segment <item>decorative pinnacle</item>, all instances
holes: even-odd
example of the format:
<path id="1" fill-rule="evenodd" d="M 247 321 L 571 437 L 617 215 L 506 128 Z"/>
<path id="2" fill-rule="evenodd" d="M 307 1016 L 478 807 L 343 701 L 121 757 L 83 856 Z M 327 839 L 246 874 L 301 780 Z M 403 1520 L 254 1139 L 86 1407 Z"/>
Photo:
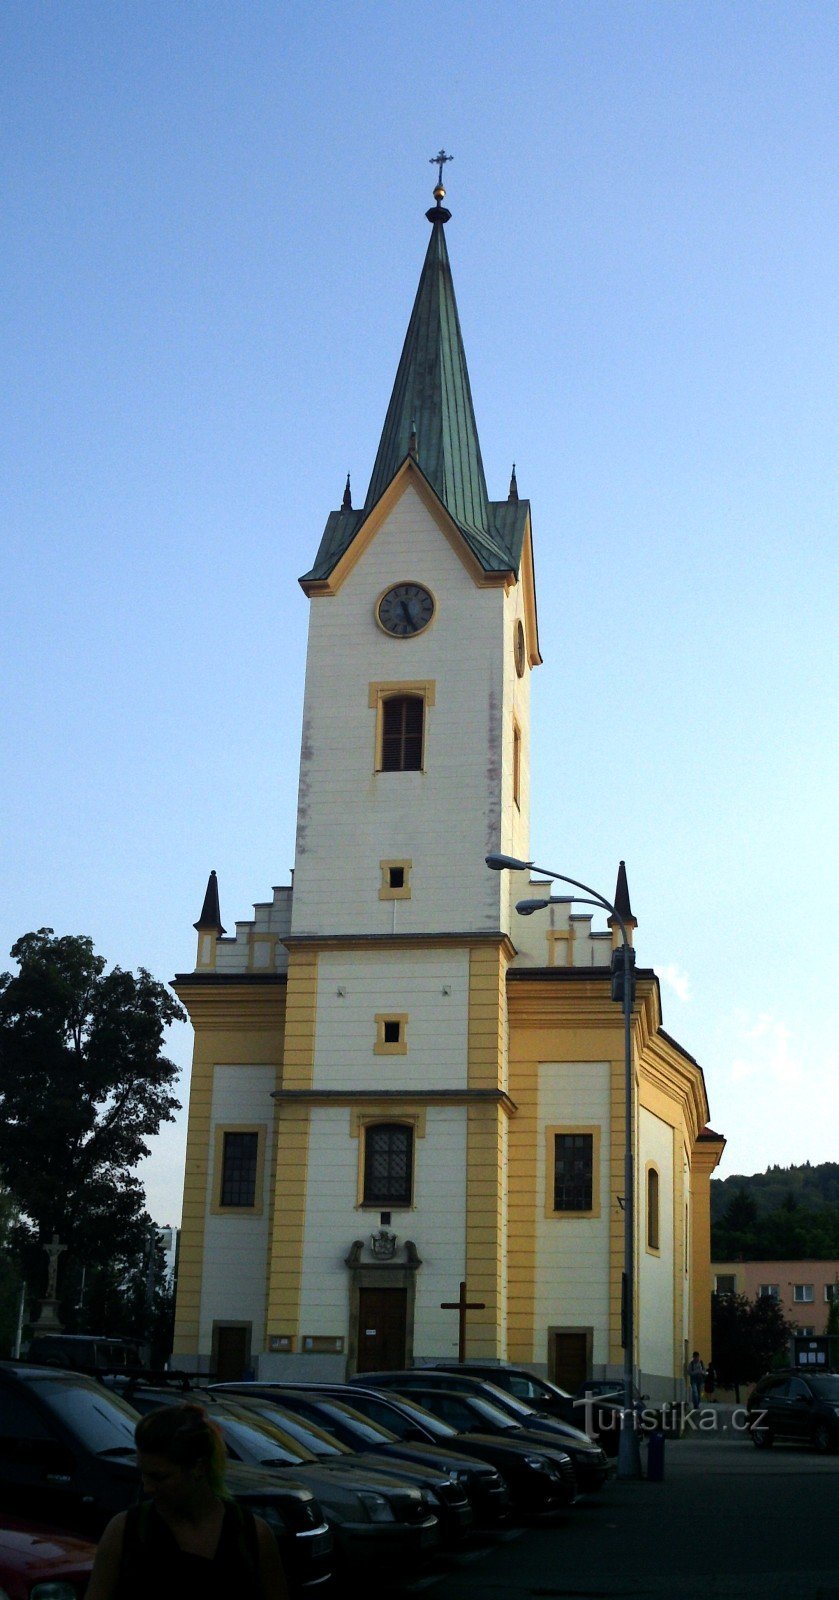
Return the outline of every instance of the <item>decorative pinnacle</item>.
<path id="1" fill-rule="evenodd" d="M 508 501 L 513 502 L 518 502 L 518 491 L 515 462 L 513 463 L 511 476 L 508 495 Z"/>
<path id="2" fill-rule="evenodd" d="M 341 510 L 347 511 L 352 509 L 352 504 L 350 480 L 350 474 L 348 471 L 343 497 Z"/>
<path id="3" fill-rule="evenodd" d="M 429 159 L 429 163 L 438 167 L 438 180 L 433 191 L 436 206 L 430 209 L 426 214 L 429 221 L 444 223 L 449 220 L 451 213 L 441 204 L 446 195 L 446 190 L 443 184 L 442 177 L 444 164 L 455 159 L 442 148 L 437 155 Z"/>

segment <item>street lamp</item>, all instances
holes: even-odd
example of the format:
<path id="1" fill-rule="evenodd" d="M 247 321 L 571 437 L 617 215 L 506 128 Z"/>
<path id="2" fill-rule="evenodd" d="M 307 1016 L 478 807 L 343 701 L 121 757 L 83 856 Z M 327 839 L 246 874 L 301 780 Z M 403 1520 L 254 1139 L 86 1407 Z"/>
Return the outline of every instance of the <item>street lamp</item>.
<path id="1" fill-rule="evenodd" d="M 546 878 L 573 886 L 585 894 L 571 897 L 571 902 L 597 906 L 606 910 L 619 926 L 622 938 L 622 996 L 624 1027 L 625 1105 L 624 1185 L 624 1267 L 622 1285 L 622 1339 L 624 1350 L 624 1402 L 619 1444 L 617 1472 L 620 1478 L 638 1478 L 641 1474 L 638 1440 L 635 1424 L 634 1391 L 634 1283 L 635 1279 L 633 1101 L 633 1074 L 631 1029 L 634 952 L 631 948 L 624 919 L 611 902 L 589 886 L 568 876 L 540 868 L 532 862 L 497 853 L 486 855 L 486 865 L 493 870 L 531 870 Z M 555 902 L 549 897 L 517 902 L 516 909 L 521 915 L 531 915 Z M 613 956 L 613 992 L 618 970 Z"/>

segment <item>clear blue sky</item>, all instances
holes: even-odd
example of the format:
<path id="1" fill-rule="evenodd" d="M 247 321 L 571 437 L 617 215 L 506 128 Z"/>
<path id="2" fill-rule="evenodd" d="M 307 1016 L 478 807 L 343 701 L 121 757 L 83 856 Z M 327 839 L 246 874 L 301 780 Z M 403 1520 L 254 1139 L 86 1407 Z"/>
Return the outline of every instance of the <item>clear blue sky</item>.
<path id="1" fill-rule="evenodd" d="M 42 3 L 7 0 L 0 15 L 5 123 L 3 147 L 3 722 L 0 956 L 30 927 L 89 933 L 106 959 L 166 978 L 194 963 L 193 929 L 210 867 L 218 869 L 226 926 L 288 878 L 293 849 L 307 604 L 297 585 L 351 468 L 357 501 L 365 491 L 426 242 L 433 152 L 450 149 L 448 234 L 490 494 L 504 495 L 514 458 L 521 492 L 532 500 L 544 666 L 534 680 L 534 857 L 610 892 L 620 856 L 627 860 L 640 960 L 661 970 L 665 1025 L 705 1066 L 714 1123 L 730 1139 L 722 1173 L 837 1158 L 836 923 L 837 5 L 645 0 L 462 4 L 389 0 L 360 3 Z M 183 1118 L 143 1169 L 159 1221 L 179 1219 Z M 175 1029 L 171 1053 L 187 1069 L 192 1034 Z"/>

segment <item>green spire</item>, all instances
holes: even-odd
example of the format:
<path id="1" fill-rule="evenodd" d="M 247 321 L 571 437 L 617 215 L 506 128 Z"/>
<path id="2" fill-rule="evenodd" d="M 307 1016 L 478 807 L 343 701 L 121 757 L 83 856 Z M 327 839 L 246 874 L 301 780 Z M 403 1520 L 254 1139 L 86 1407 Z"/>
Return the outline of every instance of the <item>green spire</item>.
<path id="1" fill-rule="evenodd" d="M 464 529 L 487 535 L 490 531 L 487 491 L 444 230 L 449 213 L 439 202 L 428 214 L 432 231 L 365 503 L 366 513 L 377 502 L 407 455 L 414 454 L 416 461 L 456 523 Z"/>

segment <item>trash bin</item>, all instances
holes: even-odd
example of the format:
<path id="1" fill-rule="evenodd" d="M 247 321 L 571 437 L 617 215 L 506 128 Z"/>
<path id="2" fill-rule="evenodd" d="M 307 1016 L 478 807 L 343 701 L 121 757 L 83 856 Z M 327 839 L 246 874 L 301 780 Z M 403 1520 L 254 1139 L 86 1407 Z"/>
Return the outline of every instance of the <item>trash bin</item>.
<path id="1" fill-rule="evenodd" d="M 665 1434 L 659 1426 L 648 1436 L 647 1451 L 647 1470 L 646 1475 L 648 1481 L 662 1481 L 664 1477 Z"/>

